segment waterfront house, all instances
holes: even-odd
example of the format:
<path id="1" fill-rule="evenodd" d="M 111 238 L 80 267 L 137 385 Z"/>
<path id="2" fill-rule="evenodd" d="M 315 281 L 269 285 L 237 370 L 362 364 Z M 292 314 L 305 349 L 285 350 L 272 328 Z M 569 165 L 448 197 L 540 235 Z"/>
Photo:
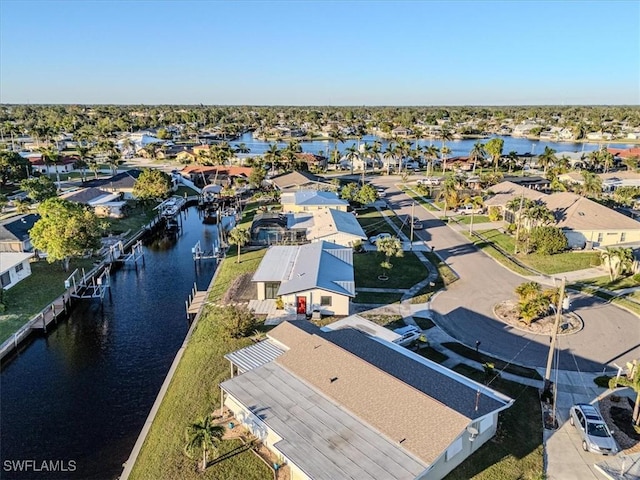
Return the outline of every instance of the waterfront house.
<path id="1" fill-rule="evenodd" d="M 287 191 L 303 189 L 321 189 L 325 190 L 331 187 L 331 185 L 325 182 L 323 178 L 308 172 L 295 171 L 274 177 L 269 180 L 274 187 L 283 192 Z"/>
<path id="2" fill-rule="evenodd" d="M 31 274 L 31 270 L 29 261 L 34 255 L 34 253 L 28 252 L 0 252 L 0 288 L 7 290 L 12 287 L 20 281 L 27 277 Z"/>
<path id="3" fill-rule="evenodd" d="M 489 388 L 393 343 L 352 328 L 321 329 L 307 321 L 283 322 L 268 333 L 266 340 L 225 356 L 231 363 L 232 378 L 220 384 L 222 400 L 238 421 L 288 465 L 293 479 L 326 479 L 357 478 L 363 480 L 395 479 L 400 480 L 440 480 L 493 437 L 497 430 L 499 413 L 513 405 L 513 400 Z"/>
<path id="4" fill-rule="evenodd" d="M 121 218 L 125 216 L 126 201 L 122 200 L 123 193 L 119 192 L 110 192 L 94 187 L 89 187 L 68 192 L 60 196 L 60 197 L 66 200 L 91 206 L 98 217 Z"/>
<path id="5" fill-rule="evenodd" d="M 306 234 L 307 240 L 312 242 L 321 241 L 325 241 L 344 246 L 352 246 L 357 242 L 367 241 L 367 237 L 361 226 L 354 215 L 351 213 L 331 208 L 326 208 L 309 212 L 303 212 L 288 215 L 288 222 L 287 227 L 291 230 L 303 230 Z"/>
<path id="6" fill-rule="evenodd" d="M 294 246 L 273 246 L 269 248 L 252 279 L 256 286 L 258 301 L 271 300 L 266 304 L 274 304 L 276 299 L 281 299 L 285 312 L 303 316 L 317 311 L 324 315 L 348 315 L 351 298 L 355 297 L 355 287 L 352 248 L 344 247 L 323 241 Z M 255 313 L 262 313 L 254 307 Z"/>
<path id="7" fill-rule="evenodd" d="M 105 179 L 96 179 L 88 181 L 83 184 L 86 187 L 96 187 L 112 193 L 121 193 L 124 200 L 134 199 L 133 190 L 135 183 L 142 172 L 140 169 L 132 169 L 117 174 Z"/>
<path id="8" fill-rule="evenodd" d="M 306 212 L 330 208 L 340 210 L 346 212 L 349 206 L 348 202 L 339 198 L 337 194 L 333 192 L 312 190 L 296 190 L 298 191 L 282 192 L 280 201 L 282 206 L 282 211 L 294 213 L 301 212 Z"/>
<path id="9" fill-rule="evenodd" d="M 25 214 L 5 220 L 0 223 L 0 252 L 29 252 L 34 250 L 30 240 L 29 232 L 33 226 L 40 218 L 40 214 Z"/>

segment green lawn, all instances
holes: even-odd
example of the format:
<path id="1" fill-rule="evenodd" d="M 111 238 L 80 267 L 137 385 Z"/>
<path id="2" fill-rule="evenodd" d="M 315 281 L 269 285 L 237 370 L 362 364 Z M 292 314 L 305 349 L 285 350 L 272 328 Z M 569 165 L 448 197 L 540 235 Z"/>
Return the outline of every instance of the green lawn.
<path id="1" fill-rule="evenodd" d="M 489 217 L 485 215 L 474 215 L 473 218 L 474 225 L 482 223 L 489 223 L 490 221 Z M 471 222 L 471 215 L 460 215 L 453 218 L 461 224 L 469 225 Z"/>
<path id="2" fill-rule="evenodd" d="M 129 231 L 132 234 L 137 233 L 142 227 L 150 222 L 159 213 L 154 208 L 156 204 L 145 206 L 136 202 L 131 202 L 128 212 L 126 217 L 119 219 L 105 219 L 109 223 L 109 227 L 108 231 L 114 234 L 121 234 Z"/>
<path id="3" fill-rule="evenodd" d="M 362 292 L 358 292 L 355 297 L 353 301 L 354 303 L 367 304 L 392 304 L 400 301 L 403 295 L 399 293 L 382 293 Z"/>
<path id="4" fill-rule="evenodd" d="M 428 201 L 426 197 L 424 197 L 418 192 L 409 187 L 403 185 L 398 187 L 407 195 L 413 199 L 425 208 L 430 211 L 440 211 L 440 209 L 435 206 L 432 202 Z"/>
<path id="5" fill-rule="evenodd" d="M 40 261 L 31 263 L 32 274 L 4 293 L 4 298 L 8 307 L 0 315 L 0 343 L 8 338 L 34 316 L 58 297 L 65 291 L 64 282 L 75 269 L 84 267 L 87 271 L 91 269 L 95 259 L 71 259 L 70 270 L 66 273 L 62 268 L 60 262 L 51 264 L 44 261 Z"/>
<path id="6" fill-rule="evenodd" d="M 428 271 L 413 252 L 404 252 L 404 257 L 392 258 L 390 261 L 393 266 L 387 273 L 389 278 L 386 282 L 378 280 L 378 276 L 383 273 L 383 269 L 379 264 L 384 261 L 384 255 L 378 252 L 371 252 L 356 254 L 353 256 L 354 262 L 355 278 L 356 288 L 409 288 L 428 277 Z"/>
<path id="7" fill-rule="evenodd" d="M 389 233 L 395 236 L 396 234 L 395 230 L 390 226 L 379 211 L 374 208 L 366 208 L 368 209 L 358 210 L 357 219 L 368 237 L 382 233 Z"/>
<path id="8" fill-rule="evenodd" d="M 242 218 L 237 227 L 248 229 L 250 228 L 254 217 L 258 212 L 258 208 L 261 204 L 257 201 L 251 201 L 244 206 L 242 214 Z"/>
<path id="9" fill-rule="evenodd" d="M 229 339 L 217 324 L 214 310 L 208 310 L 202 316 L 188 344 L 150 430 L 131 474 L 131 479 L 224 479 L 261 480 L 273 477 L 270 469 L 249 450 L 209 467 L 204 473 L 197 473 L 195 463 L 183 454 L 185 428 L 187 424 L 219 407 L 220 395 L 218 384 L 229 377 L 229 363 L 223 358 L 225 354 L 251 344 L 250 338 Z M 219 300 L 234 279 L 244 273 L 255 271 L 265 252 L 261 250 L 243 254 L 242 263 L 236 265 L 234 257 L 224 260 L 220 266 L 220 271 L 209 297 L 211 301 Z M 222 453 L 238 446 L 236 442 L 222 442 Z"/>
<path id="10" fill-rule="evenodd" d="M 522 263 L 544 274 L 554 274 L 590 268 L 600 265 L 600 255 L 596 252 L 564 252 L 555 255 L 525 254 L 519 254 L 515 256 Z M 510 254 L 514 252 L 515 238 L 509 235 L 503 233 L 496 229 L 477 232 L 491 242 L 496 244 Z M 474 243 L 484 250 L 485 245 L 475 236 Z M 527 275 L 532 274 L 518 266 L 517 272 Z M 500 262 L 511 268 L 514 264 L 508 258 L 505 262 Z M 489 251 L 488 253 L 498 259 L 499 258 Z M 467 233 L 467 238 L 470 238 Z"/>
<path id="11" fill-rule="evenodd" d="M 499 379 L 495 379 L 490 386 L 516 400 L 508 410 L 501 412 L 497 434 L 446 477 L 445 480 L 540 480 L 544 478 L 541 410 L 537 389 Z M 454 370 L 479 382 L 483 382 L 485 378 L 484 372 L 480 372 L 464 365 L 457 365 Z"/>
<path id="12" fill-rule="evenodd" d="M 633 275 L 629 276 L 621 277 L 612 282 L 609 276 L 603 276 L 585 280 L 580 280 L 582 284 L 603 288 L 609 290 L 615 290 L 634 287 L 640 286 L 640 284 Z"/>

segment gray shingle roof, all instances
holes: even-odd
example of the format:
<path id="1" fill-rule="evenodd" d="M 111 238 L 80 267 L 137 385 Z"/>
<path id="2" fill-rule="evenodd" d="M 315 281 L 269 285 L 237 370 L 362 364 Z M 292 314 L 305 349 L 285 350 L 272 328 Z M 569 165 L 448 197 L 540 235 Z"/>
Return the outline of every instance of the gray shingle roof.
<path id="1" fill-rule="evenodd" d="M 26 214 L 6 220 L 0 226 L 0 241 L 14 240 L 25 241 L 29 236 L 29 231 L 40 218 L 40 214 Z"/>
<path id="2" fill-rule="evenodd" d="M 143 171 L 137 169 L 133 169 L 119 173 L 109 178 L 105 179 L 91 180 L 82 185 L 86 187 L 100 187 L 118 189 L 129 188 L 133 188 L 136 180 Z"/>

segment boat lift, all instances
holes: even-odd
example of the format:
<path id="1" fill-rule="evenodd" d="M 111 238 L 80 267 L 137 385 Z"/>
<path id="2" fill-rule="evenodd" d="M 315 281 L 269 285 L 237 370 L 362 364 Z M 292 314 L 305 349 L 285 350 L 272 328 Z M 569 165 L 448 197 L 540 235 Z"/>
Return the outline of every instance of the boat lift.
<path id="1" fill-rule="evenodd" d="M 81 276 L 77 268 L 65 282 L 65 288 L 70 289 L 70 296 L 74 298 L 85 299 L 99 298 L 102 300 L 106 292 L 110 287 L 110 267 L 108 264 L 101 273 L 97 275 L 87 275 L 83 267 Z"/>

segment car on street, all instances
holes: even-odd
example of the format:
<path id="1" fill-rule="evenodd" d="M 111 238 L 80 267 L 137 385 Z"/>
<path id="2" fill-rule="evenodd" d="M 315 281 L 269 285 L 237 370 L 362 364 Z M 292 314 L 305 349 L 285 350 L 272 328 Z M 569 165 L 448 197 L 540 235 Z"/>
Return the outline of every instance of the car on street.
<path id="1" fill-rule="evenodd" d="M 379 239 L 380 240 L 386 238 L 390 238 L 392 237 L 391 234 L 387 233 L 381 233 L 379 234 L 371 237 L 370 236 L 368 240 L 370 244 L 375 245 Z"/>
<path id="2" fill-rule="evenodd" d="M 414 218 L 411 219 L 411 223 L 412 225 L 414 230 L 420 230 L 424 229 L 424 226 L 422 222 L 418 219 L 414 217 Z"/>
<path id="3" fill-rule="evenodd" d="M 596 407 L 587 403 L 579 403 L 571 406 L 569 421 L 571 425 L 577 428 L 581 436 L 583 451 L 598 453 L 605 455 L 614 455 L 619 451 L 611 432 Z"/>
<path id="4" fill-rule="evenodd" d="M 418 340 L 422 335 L 422 331 L 418 327 L 410 325 L 410 326 L 401 327 L 401 328 L 394 329 L 394 332 L 402 336 L 393 342 L 401 346 L 407 346 Z"/>

